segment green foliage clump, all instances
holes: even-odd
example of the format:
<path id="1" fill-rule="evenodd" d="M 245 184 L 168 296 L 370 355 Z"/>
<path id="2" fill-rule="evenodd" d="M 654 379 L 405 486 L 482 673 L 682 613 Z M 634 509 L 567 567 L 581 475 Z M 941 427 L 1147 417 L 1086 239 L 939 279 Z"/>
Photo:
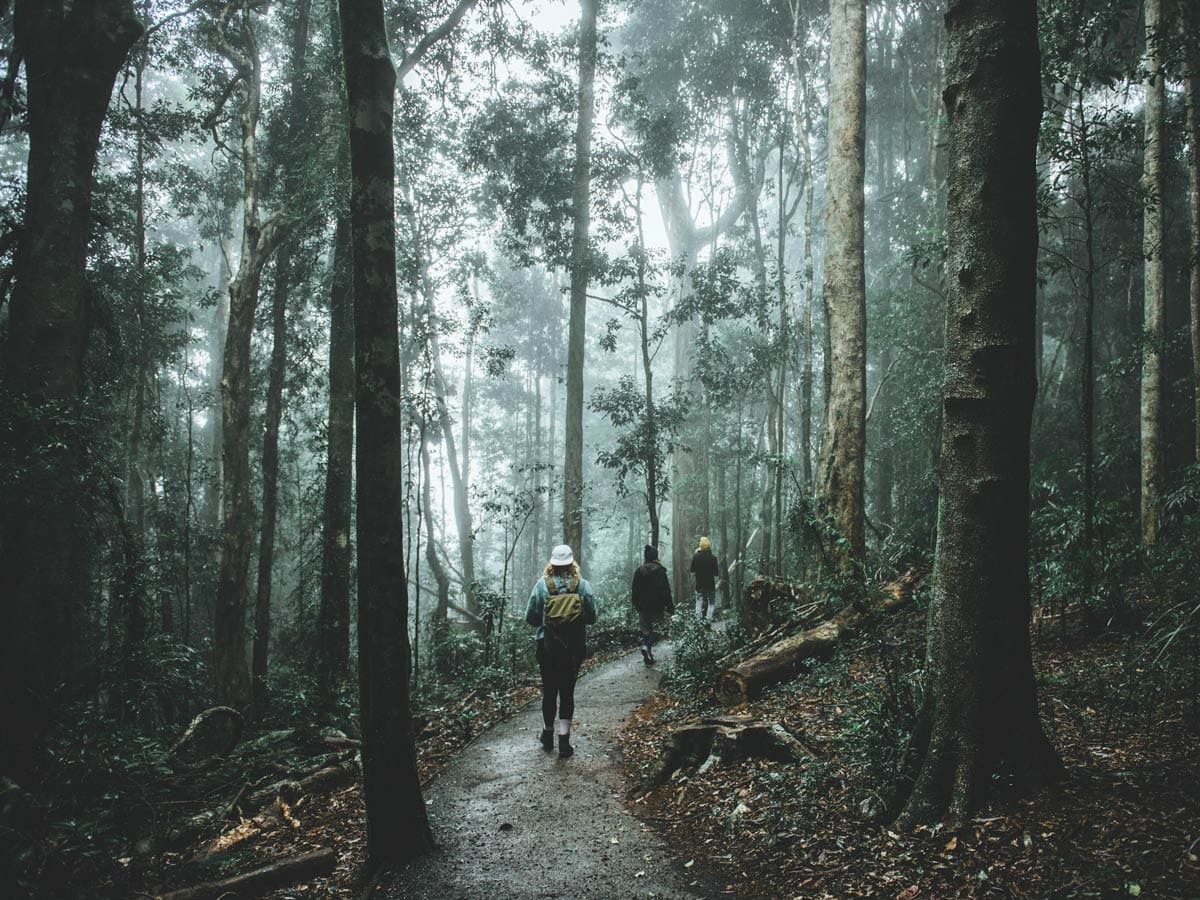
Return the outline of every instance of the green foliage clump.
<path id="1" fill-rule="evenodd" d="M 681 614 L 677 614 L 670 625 L 674 649 L 674 658 L 668 670 L 669 682 L 671 686 L 693 694 L 707 694 L 713 690 L 721 669 L 720 661 L 744 642 L 744 634 L 739 628 L 731 627 L 726 629 L 714 628 L 711 623 L 699 620 L 686 610 Z"/>

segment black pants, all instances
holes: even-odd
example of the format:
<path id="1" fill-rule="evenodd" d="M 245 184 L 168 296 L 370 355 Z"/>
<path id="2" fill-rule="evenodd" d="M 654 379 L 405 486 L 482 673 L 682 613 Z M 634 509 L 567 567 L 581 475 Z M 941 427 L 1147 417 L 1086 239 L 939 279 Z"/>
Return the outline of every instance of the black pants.
<path id="1" fill-rule="evenodd" d="M 579 667 L 572 659 L 559 662 L 548 659 L 543 640 L 538 640 L 536 646 L 536 654 L 542 682 L 542 711 L 545 727 L 553 728 L 555 718 L 571 720 L 574 712 L 574 693 Z"/>

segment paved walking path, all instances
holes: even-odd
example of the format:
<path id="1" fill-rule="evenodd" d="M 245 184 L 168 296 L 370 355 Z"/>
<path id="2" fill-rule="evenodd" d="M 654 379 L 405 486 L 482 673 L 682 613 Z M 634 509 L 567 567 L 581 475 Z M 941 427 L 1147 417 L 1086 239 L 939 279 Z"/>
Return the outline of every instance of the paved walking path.
<path id="1" fill-rule="evenodd" d="M 671 857 L 661 839 L 625 810 L 616 734 L 632 710 L 656 689 L 660 675 L 636 651 L 585 674 L 577 686 L 573 758 L 563 760 L 542 750 L 537 739 L 541 727 L 539 703 L 483 734 L 447 767 L 426 793 L 430 819 L 442 852 L 414 864 L 384 883 L 386 897 L 407 900 L 484 900 L 535 897 L 586 898 L 706 898 L 717 893 Z M 669 647 L 660 644 L 658 659 L 669 658 Z"/>

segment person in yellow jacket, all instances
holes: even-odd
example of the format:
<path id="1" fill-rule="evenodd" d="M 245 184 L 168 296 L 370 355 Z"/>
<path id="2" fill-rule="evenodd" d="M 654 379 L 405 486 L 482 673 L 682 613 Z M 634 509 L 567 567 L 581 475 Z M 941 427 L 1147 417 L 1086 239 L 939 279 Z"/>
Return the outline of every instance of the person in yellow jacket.
<path id="1" fill-rule="evenodd" d="M 711 620 L 715 613 L 715 599 L 716 583 L 719 576 L 719 564 L 711 548 L 711 542 L 707 536 L 702 536 L 699 541 L 699 545 L 692 558 L 690 569 L 694 579 L 696 614 L 701 621 Z"/>

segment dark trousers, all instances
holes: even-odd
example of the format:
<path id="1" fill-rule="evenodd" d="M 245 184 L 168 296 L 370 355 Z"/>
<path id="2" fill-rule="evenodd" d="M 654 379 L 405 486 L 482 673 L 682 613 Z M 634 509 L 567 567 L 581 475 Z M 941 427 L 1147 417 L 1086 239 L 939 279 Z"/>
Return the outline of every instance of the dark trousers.
<path id="1" fill-rule="evenodd" d="M 542 711 L 545 727 L 552 728 L 556 718 L 571 720 L 574 712 L 574 694 L 579 666 L 570 660 L 556 661 L 548 659 L 543 640 L 537 640 L 536 652 L 542 683 Z"/>

